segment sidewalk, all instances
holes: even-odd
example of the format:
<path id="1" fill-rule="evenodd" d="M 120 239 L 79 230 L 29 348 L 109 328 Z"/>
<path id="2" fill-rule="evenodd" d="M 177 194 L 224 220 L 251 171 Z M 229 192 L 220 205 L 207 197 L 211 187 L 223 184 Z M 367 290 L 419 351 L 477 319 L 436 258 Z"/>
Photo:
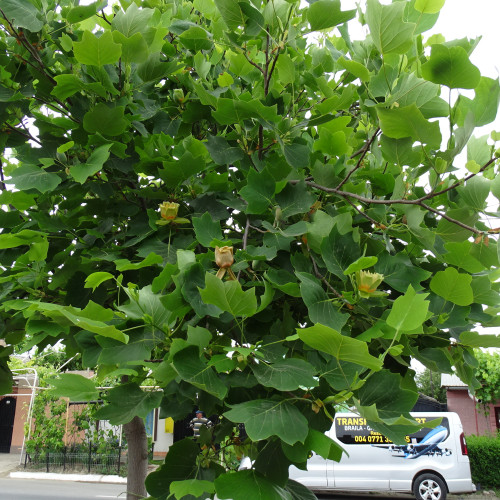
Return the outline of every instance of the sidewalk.
<path id="1" fill-rule="evenodd" d="M 0 453 L 0 477 L 8 477 L 9 473 L 14 470 L 19 466 L 20 462 L 20 453 Z"/>
<path id="2" fill-rule="evenodd" d="M 40 472 L 24 471 L 20 463 L 20 453 L 0 453 L 0 477 L 9 477 L 21 479 L 45 479 L 66 481 L 89 482 L 114 483 L 117 484 L 126 484 L 127 480 L 126 478 L 115 475 L 83 474 L 64 474 Z"/>

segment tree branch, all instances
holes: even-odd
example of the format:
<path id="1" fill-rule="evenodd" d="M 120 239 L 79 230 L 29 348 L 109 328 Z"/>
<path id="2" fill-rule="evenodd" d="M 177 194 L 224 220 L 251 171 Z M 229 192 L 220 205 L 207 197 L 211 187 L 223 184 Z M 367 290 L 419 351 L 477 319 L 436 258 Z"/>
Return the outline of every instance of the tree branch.
<path id="1" fill-rule="evenodd" d="M 369 150 L 375 139 L 380 131 L 380 127 L 378 127 L 372 137 L 367 141 L 363 147 L 352 155 L 351 155 L 350 159 L 352 159 L 359 155 L 360 155 L 356 165 L 339 184 L 336 189 L 339 189 L 347 182 L 354 172 L 358 170 L 362 166 L 362 162 Z"/>
<path id="2" fill-rule="evenodd" d="M 346 300 L 342 295 L 342 294 L 337 291 L 319 271 L 317 264 L 310 250 L 309 246 L 307 246 L 309 253 L 310 258 L 313 265 L 314 272 L 316 277 L 321 280 L 334 295 L 346 302 Z"/>
<path id="3" fill-rule="evenodd" d="M 449 191 L 459 186 L 464 182 L 478 174 L 471 174 L 462 180 L 455 183 L 451 186 L 439 192 L 432 192 L 422 197 L 415 199 L 396 199 L 392 200 L 367 198 L 354 193 L 340 190 L 339 187 L 333 188 L 326 187 L 311 181 L 305 181 L 307 185 L 319 190 L 336 195 L 345 199 L 349 202 L 353 199 L 365 204 L 392 205 L 398 204 L 409 205 L 417 205 L 443 218 L 448 221 L 461 227 L 477 235 L 482 235 L 484 231 L 479 230 L 447 215 L 447 214 L 431 207 L 424 202 Z M 498 158 L 493 158 L 483 165 L 478 173 L 483 171 Z M 304 181 L 296 180 L 290 180 L 290 184 L 296 184 Z M 342 182 L 339 186 L 343 184 Z M 366 214 L 361 214 L 365 216 Z"/>
<path id="4" fill-rule="evenodd" d="M 5 125 L 8 129 L 21 135 L 25 137 L 30 140 L 34 141 L 35 142 L 41 146 L 43 145 L 39 140 L 34 137 L 29 133 L 24 132 L 14 127 L 7 123 Z"/>

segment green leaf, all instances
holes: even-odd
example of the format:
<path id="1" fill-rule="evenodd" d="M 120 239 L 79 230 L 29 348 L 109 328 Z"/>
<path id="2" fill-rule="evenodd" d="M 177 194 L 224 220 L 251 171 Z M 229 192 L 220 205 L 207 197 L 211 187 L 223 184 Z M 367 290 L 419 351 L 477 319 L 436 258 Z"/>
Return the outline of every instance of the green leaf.
<path id="1" fill-rule="evenodd" d="M 428 279 L 432 274 L 419 267 L 413 265 L 409 257 L 404 253 L 400 253 L 393 255 L 384 252 L 378 256 L 378 261 L 374 268 L 376 272 L 384 275 L 384 282 L 388 284 L 393 288 L 401 293 L 405 293 L 410 283 L 416 291 L 422 290 L 421 282 Z"/>
<path id="2" fill-rule="evenodd" d="M 254 441 L 262 440 L 275 435 L 287 443 L 291 445 L 297 442 L 303 442 L 307 436 L 308 432 L 308 424 L 307 420 L 297 408 L 297 407 L 286 401 L 274 401 L 269 399 L 248 401 L 231 406 L 231 410 L 224 413 L 224 417 L 233 422 L 245 424 L 245 429 L 249 437 Z"/>
<path id="3" fill-rule="evenodd" d="M 321 252 L 326 266 L 329 271 L 342 280 L 346 281 L 346 276 L 344 272 L 349 266 L 360 257 L 359 245 L 353 239 L 351 234 L 347 234 L 341 235 L 338 228 L 334 227 L 327 238 L 324 239 L 321 246 Z"/>
<path id="4" fill-rule="evenodd" d="M 98 399 L 99 395 L 99 391 L 97 390 L 93 381 L 86 377 L 76 374 L 65 373 L 59 375 L 58 378 L 51 378 L 47 381 L 54 388 L 49 391 L 56 396 L 61 397 L 68 397 L 72 401 L 90 401 Z"/>
<path id="5" fill-rule="evenodd" d="M 192 26 L 181 34 L 179 37 L 179 39 L 182 45 L 189 50 L 196 52 L 203 50 L 208 50 L 212 48 L 213 43 L 209 38 L 206 30 L 198 26 Z"/>
<path id="6" fill-rule="evenodd" d="M 138 33 L 143 33 L 147 30 L 149 22 L 154 13 L 154 10 L 149 8 L 139 8 L 135 2 L 131 2 L 127 9 L 124 11 L 120 9 L 113 18 L 111 23 L 114 30 L 118 31 L 126 37 L 131 37 Z"/>
<path id="7" fill-rule="evenodd" d="M 310 25 L 312 31 L 317 31 L 333 27 L 346 22 L 355 17 L 356 13 L 356 10 L 341 11 L 341 4 L 340 0 L 319 0 L 319 1 L 312 3 L 307 10 L 307 19 Z"/>
<path id="8" fill-rule="evenodd" d="M 465 185 L 460 190 L 460 197 L 462 201 L 477 212 L 483 211 L 486 207 L 486 201 L 490 193 L 490 188 L 491 182 L 490 180 L 480 176 L 476 176 L 468 180 Z"/>
<path id="9" fill-rule="evenodd" d="M 306 344 L 313 348 L 329 354 L 333 356 L 339 360 L 348 361 L 370 369 L 376 371 L 382 369 L 382 361 L 369 354 L 366 342 L 361 341 L 348 337 L 342 335 L 333 329 L 320 324 L 317 324 L 312 327 L 301 329 L 297 329 L 300 339 Z"/>
<path id="10" fill-rule="evenodd" d="M 13 248 L 24 245 L 30 245 L 34 243 L 38 243 L 43 242 L 46 236 L 44 233 L 37 232 L 32 230 L 22 230 L 17 233 L 0 233 L 0 249 L 4 249 Z"/>
<path id="11" fill-rule="evenodd" d="M 105 337 L 109 337 L 124 343 L 128 342 L 128 336 L 114 326 L 108 325 L 102 321 L 86 317 L 84 311 L 68 306 L 62 306 L 50 303 L 34 303 L 33 305 L 46 316 L 56 319 L 65 319 L 75 326 L 79 327 L 83 330 L 87 330 L 102 336 Z"/>
<path id="12" fill-rule="evenodd" d="M 147 257 L 141 261 L 136 263 L 132 263 L 127 259 L 117 259 L 114 261 L 117 271 L 122 272 L 132 270 L 138 270 L 143 268 L 163 263 L 163 257 L 152 252 L 147 255 Z"/>
<path id="13" fill-rule="evenodd" d="M 259 383 L 266 387 L 272 387 L 281 391 L 292 391 L 301 387 L 308 388 L 317 387 L 319 383 L 315 377 L 316 371 L 311 364 L 303 360 L 295 358 L 280 360 L 273 363 L 267 363 L 262 361 L 252 367 L 252 369 Z"/>
<path id="14" fill-rule="evenodd" d="M 122 50 L 121 45 L 114 42 L 113 37 L 110 31 L 106 31 L 99 37 L 88 31 L 83 31 L 82 42 L 73 42 L 73 49 L 75 57 L 81 64 L 100 66 L 116 63 L 120 58 Z"/>
<path id="15" fill-rule="evenodd" d="M 263 105 L 261 101 L 257 99 L 253 99 L 249 101 L 245 101 L 220 97 L 217 101 L 217 110 L 211 113 L 220 125 L 229 125 L 242 123 L 243 120 L 253 118 L 263 122 L 267 121 L 272 122 L 278 122 L 282 119 L 278 115 L 276 105 L 269 107 Z"/>
<path id="16" fill-rule="evenodd" d="M 429 301 L 425 300 L 428 294 L 417 294 L 410 284 L 405 294 L 397 298 L 394 302 L 388 317 L 387 318 L 387 324 L 393 327 L 399 332 L 409 332 L 422 326 L 427 316 L 429 305 Z"/>
<path id="17" fill-rule="evenodd" d="M 375 256 L 370 256 L 368 257 L 361 257 L 347 267 L 347 269 L 343 271 L 345 275 L 349 275 L 361 270 L 366 269 L 373 266 L 378 262 L 378 258 Z"/>
<path id="18" fill-rule="evenodd" d="M 83 120 L 83 126 L 86 131 L 90 133 L 100 133 L 105 136 L 112 137 L 120 135 L 128 128 L 129 122 L 124 116 L 125 107 L 119 106 L 113 108 L 109 107 L 104 103 L 98 103 L 96 106 L 85 114 Z"/>
<path id="19" fill-rule="evenodd" d="M 305 214 L 309 212 L 316 199 L 314 195 L 308 190 L 304 182 L 301 182 L 294 185 L 288 183 L 286 186 L 275 198 L 281 209 L 281 216 L 284 218 L 299 214 Z"/>
<path id="20" fill-rule="evenodd" d="M 85 280 L 85 288 L 92 288 L 93 292 L 101 284 L 106 281 L 114 278 L 113 275 L 107 272 L 95 272 L 88 276 Z"/>
<path id="21" fill-rule="evenodd" d="M 255 295 L 255 287 L 243 292 L 240 283 L 236 281 L 228 281 L 224 282 L 212 274 L 206 273 L 205 281 L 206 285 L 206 289 L 199 289 L 203 301 L 207 304 L 212 304 L 229 313 L 236 317 L 244 316 L 247 317 L 254 315 L 257 310 L 257 301 Z"/>
<path id="22" fill-rule="evenodd" d="M 176 497 L 174 498 L 182 498 L 185 496 L 190 495 L 194 497 L 199 497 L 204 494 L 210 494 L 215 492 L 215 486 L 213 482 L 204 480 L 194 479 L 189 479 L 187 480 L 177 481 L 173 481 L 170 485 L 170 493 Z"/>
<path id="23" fill-rule="evenodd" d="M 484 334 L 476 332 L 471 331 L 467 331 L 460 334 L 460 343 L 474 348 L 500 348 L 500 336 L 493 334 Z"/>
<path id="24" fill-rule="evenodd" d="M 474 299 L 471 285 L 472 277 L 468 274 L 460 273 L 454 268 L 450 267 L 443 271 L 437 272 L 430 282 L 430 287 L 433 292 L 447 300 L 455 304 L 462 306 L 466 306 L 472 303 Z"/>
<path id="25" fill-rule="evenodd" d="M 443 6 L 446 0 L 416 0 L 414 7 L 418 12 L 429 14 L 434 14 L 439 12 Z"/>
<path id="26" fill-rule="evenodd" d="M 102 169 L 103 165 L 108 159 L 110 155 L 109 149 L 111 148 L 112 144 L 106 144 L 99 147 L 94 151 L 85 164 L 76 165 L 70 168 L 70 173 L 76 181 L 82 184 L 86 182 L 87 178 L 92 176 Z"/>
<path id="27" fill-rule="evenodd" d="M 300 289 L 303 300 L 308 309 L 309 317 L 313 323 L 321 323 L 335 329 L 340 331 L 348 319 L 348 315 L 340 312 L 339 307 L 334 305 L 316 278 L 310 274 L 302 272 L 297 272 L 297 277 L 301 280 Z"/>
<path id="28" fill-rule="evenodd" d="M 276 66 L 278 72 L 279 82 L 285 86 L 295 81 L 295 66 L 291 58 L 286 54 L 284 54 L 279 56 Z"/>
<path id="29" fill-rule="evenodd" d="M 253 169 L 249 171 L 247 178 L 247 185 L 240 190 L 241 197 L 246 200 L 248 204 L 246 213 L 251 214 L 260 214 L 267 210 L 272 203 L 276 187 L 276 183 L 273 177 L 266 167 L 261 172 L 257 172 Z"/>
<path id="30" fill-rule="evenodd" d="M 401 377 L 387 370 L 383 370 L 372 375 L 357 392 L 359 401 L 356 405 L 361 415 L 369 420 L 370 427 L 383 434 L 396 443 L 405 443 L 405 436 L 419 429 L 418 423 L 411 419 L 409 413 L 417 400 L 418 396 L 417 392 L 401 388 Z"/>
<path id="31" fill-rule="evenodd" d="M 148 46 L 142 34 L 140 33 L 136 33 L 130 37 L 128 37 L 117 31 L 113 31 L 113 41 L 121 45 L 122 50 L 121 59 L 122 63 L 141 63 L 148 58 L 149 54 Z"/>
<path id="32" fill-rule="evenodd" d="M 1 8 L 14 27 L 19 28 L 25 28 L 32 32 L 36 32 L 41 31 L 44 24 L 42 20 L 41 14 L 35 6 L 28 0 L 2 0 Z"/>
<path id="33" fill-rule="evenodd" d="M 162 500 L 167 498 L 170 486 L 175 481 L 182 481 L 195 478 L 198 468 L 196 461 L 200 450 L 198 443 L 191 439 L 187 438 L 176 442 L 169 447 L 169 451 L 163 464 L 156 470 L 147 475 L 146 480 L 146 487 L 149 493 L 155 497 Z"/>
<path id="34" fill-rule="evenodd" d="M 362 64 L 358 62 L 351 60 L 345 59 L 344 57 L 340 57 L 337 61 L 337 63 L 340 67 L 345 69 L 353 75 L 358 78 L 363 82 L 368 82 L 370 79 L 370 74 L 366 67 Z"/>
<path id="35" fill-rule="evenodd" d="M 219 136 L 208 135 L 206 144 L 205 145 L 215 163 L 219 165 L 230 165 L 243 158 L 244 156 L 243 150 L 239 147 L 230 146 L 230 144 L 223 137 Z"/>
<path id="36" fill-rule="evenodd" d="M 481 77 L 480 71 L 470 61 L 466 50 L 460 46 L 454 46 L 450 47 L 440 44 L 434 44 L 431 49 L 431 55 L 427 62 L 421 67 L 422 75 L 425 79 L 435 83 L 445 85 L 451 88 L 456 88 L 473 89 L 479 84 Z"/>
<path id="37" fill-rule="evenodd" d="M 182 378 L 182 379 L 200 389 L 222 400 L 227 395 L 227 388 L 217 375 L 212 367 L 208 365 L 200 358 L 200 354 L 198 346 L 191 345 L 174 354 L 173 359 L 173 366 Z"/>
<path id="38" fill-rule="evenodd" d="M 471 255 L 472 245 L 469 241 L 464 241 L 462 242 L 449 242 L 445 244 L 445 249 L 449 252 L 443 255 L 444 260 L 449 264 L 453 265 L 466 271 L 473 274 L 478 273 L 486 269 L 484 265 Z"/>
<path id="39" fill-rule="evenodd" d="M 186 151 L 179 160 L 173 161 L 164 161 L 163 163 L 164 169 L 157 170 L 160 176 L 169 186 L 175 187 L 186 180 L 193 175 L 203 171 L 207 167 L 202 156 L 194 156 L 190 151 Z"/>
<path id="40" fill-rule="evenodd" d="M 122 384 L 109 390 L 106 399 L 109 404 L 103 407 L 96 412 L 96 418 L 100 420 L 109 420 L 112 425 L 118 425 L 125 424 L 131 421 L 134 417 L 138 416 L 142 418 L 146 418 L 150 411 L 159 406 L 163 392 L 154 390 L 148 391 L 144 391 L 135 383 Z"/>
<path id="41" fill-rule="evenodd" d="M 381 54 L 387 54 L 392 53 L 403 54 L 410 48 L 413 42 L 413 35 L 416 25 L 412 23 L 407 23 L 403 21 L 403 15 L 405 8 L 405 2 L 396 2 L 390 5 L 381 5 L 378 0 L 367 0 L 367 4 L 365 17 L 374 43 Z"/>
<path id="42" fill-rule="evenodd" d="M 79 5 L 70 9 L 66 15 L 66 20 L 71 24 L 79 23 L 93 16 L 97 13 L 98 9 L 102 4 L 102 2 L 96 2 L 89 5 Z"/>
<path id="43" fill-rule="evenodd" d="M 211 247 L 216 245 L 212 245 L 213 240 L 220 241 L 224 240 L 219 221 L 214 221 L 209 213 L 205 212 L 201 217 L 193 217 L 192 220 L 193 226 L 196 236 L 196 238 L 200 244 L 206 247 Z"/>
<path id="44" fill-rule="evenodd" d="M 245 16 L 238 2 L 231 0 L 215 0 L 215 4 L 221 15 L 224 21 L 230 30 L 234 30 L 241 26 L 245 26 Z"/>
<path id="45" fill-rule="evenodd" d="M 35 189 L 42 193 L 53 191 L 62 181 L 61 177 L 56 173 L 48 172 L 45 169 L 32 165 L 25 164 L 15 169 L 11 175 L 11 180 L 18 190 L 24 190 Z"/>
<path id="46" fill-rule="evenodd" d="M 380 121 L 380 126 L 384 134 L 391 138 L 398 139 L 409 137 L 424 144 L 428 144 L 429 146 L 439 148 L 441 143 L 441 134 L 438 122 L 430 122 L 425 119 L 420 111 L 415 104 L 405 107 L 389 109 L 381 108 L 376 108 L 377 113 Z"/>
<path id="47" fill-rule="evenodd" d="M 249 493 L 252 500 L 293 500 L 291 494 L 273 482 L 267 479 L 254 470 L 243 470 L 230 474 L 224 474 L 218 477 L 215 481 L 215 486 L 218 498 L 224 499 L 224 498 L 236 500 L 249 500 Z"/>

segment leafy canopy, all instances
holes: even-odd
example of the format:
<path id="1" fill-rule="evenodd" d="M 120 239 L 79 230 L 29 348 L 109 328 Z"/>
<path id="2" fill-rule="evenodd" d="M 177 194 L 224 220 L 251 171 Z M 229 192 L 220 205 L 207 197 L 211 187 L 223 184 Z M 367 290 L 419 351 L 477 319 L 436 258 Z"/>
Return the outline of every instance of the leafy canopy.
<path id="1" fill-rule="evenodd" d="M 416 359 L 435 372 L 455 373 L 476 388 L 473 348 L 499 342 L 497 337 L 481 337 L 474 328 L 498 326 L 498 234 L 483 222 L 497 215 L 500 186 L 494 143 L 500 136 L 474 138 L 474 128 L 494 121 L 500 96 L 499 82 L 482 76 L 469 59 L 476 40 L 445 40 L 425 34 L 435 23 L 443 1 L 396 1 L 387 5 L 369 0 L 361 18 L 371 34 L 364 40 L 351 40 L 348 28 L 359 12 L 344 9 L 341 0 L 322 0 L 308 4 L 295 0 L 125 0 L 109 5 L 103 0 L 82 6 L 75 0 L 3 0 L 0 7 L 0 225 L 1 304 L 0 391 L 9 393 L 12 379 L 6 362 L 18 343 L 43 348 L 61 341 L 69 354 L 81 353 L 83 366 L 97 369 L 99 377 L 128 378 L 107 393 L 102 415 L 122 424 L 159 406 L 162 417 L 185 418 L 195 405 L 223 417 L 213 436 L 218 443 L 231 438 L 235 425 L 245 422 L 248 435 L 245 452 L 256 459 L 253 471 L 229 474 L 187 442 L 172 446 L 165 465 L 148 478 L 147 487 L 156 498 L 182 498 L 188 490 L 226 498 L 245 481 L 245 498 L 295 498 L 306 493 L 286 478 L 289 463 L 301 464 L 312 448 L 337 458 L 341 452 L 317 437 L 330 427 L 335 404 L 351 405 L 396 441 L 416 424 L 407 416 L 418 396 L 410 361 Z M 57 392 L 78 395 L 78 379 L 61 376 Z M 94 395 L 91 383 L 81 390 Z"/>

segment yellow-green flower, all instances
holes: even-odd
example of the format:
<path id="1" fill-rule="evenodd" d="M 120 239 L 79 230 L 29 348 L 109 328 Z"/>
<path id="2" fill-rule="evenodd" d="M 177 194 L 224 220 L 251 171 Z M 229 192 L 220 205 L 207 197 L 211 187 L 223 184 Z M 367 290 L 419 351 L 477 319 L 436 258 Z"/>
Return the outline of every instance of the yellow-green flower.
<path id="1" fill-rule="evenodd" d="M 229 279 L 236 280 L 236 277 L 232 271 L 231 267 L 234 262 L 233 251 L 233 246 L 225 246 L 221 247 L 215 246 L 215 261 L 219 269 L 216 275 L 219 279 L 222 279 L 226 273 L 226 270 L 229 275 Z"/>
<path id="2" fill-rule="evenodd" d="M 172 220 L 176 218 L 177 216 L 178 211 L 179 207 L 179 204 L 174 202 L 166 202 L 166 201 L 159 205 L 161 217 L 164 219 L 168 220 Z"/>
<path id="3" fill-rule="evenodd" d="M 368 298 L 376 296 L 381 296 L 386 294 L 383 292 L 377 291 L 377 287 L 381 284 L 384 278 L 384 275 L 378 273 L 374 273 L 367 271 L 362 270 L 356 272 L 356 278 L 357 286 L 359 294 L 362 298 Z"/>
<path id="4" fill-rule="evenodd" d="M 218 267 L 226 269 L 232 266 L 234 262 L 233 251 L 233 246 L 225 246 L 221 247 L 215 246 L 215 261 Z"/>

